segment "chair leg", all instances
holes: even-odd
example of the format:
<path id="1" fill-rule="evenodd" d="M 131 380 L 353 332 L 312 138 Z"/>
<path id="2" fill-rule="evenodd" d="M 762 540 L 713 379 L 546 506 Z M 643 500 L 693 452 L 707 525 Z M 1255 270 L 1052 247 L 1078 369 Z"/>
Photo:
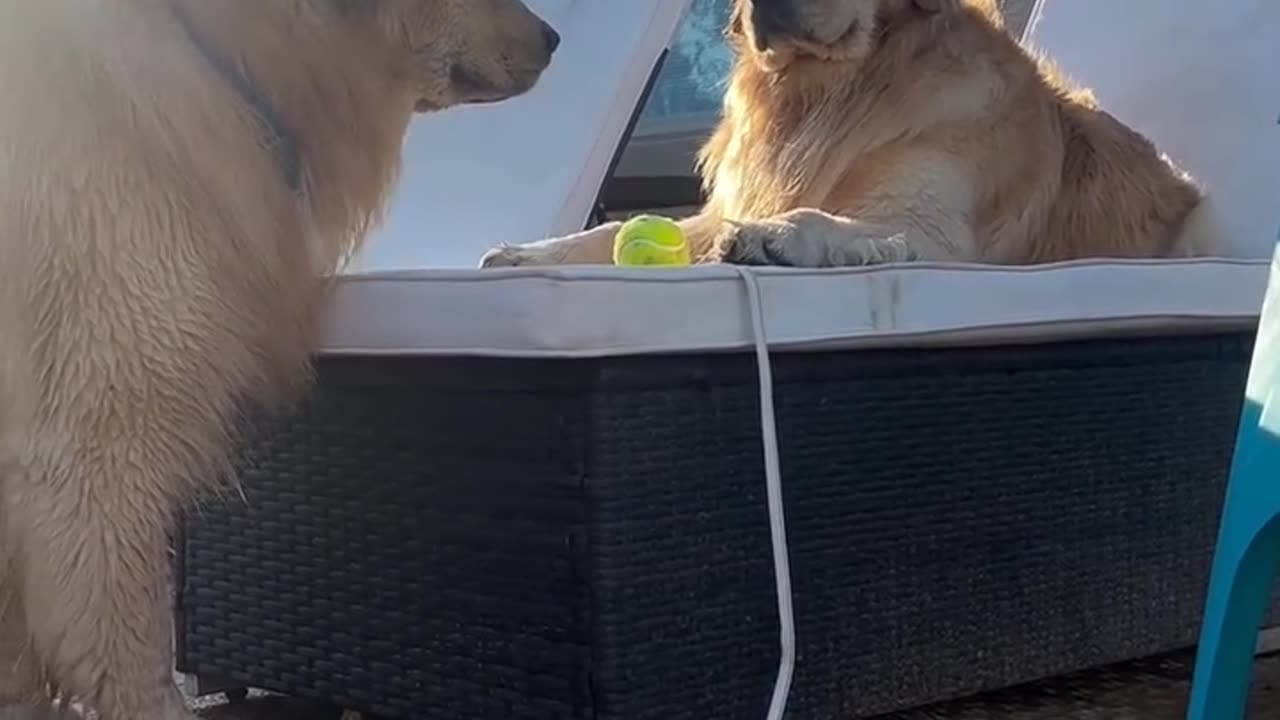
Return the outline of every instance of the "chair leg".
<path id="1" fill-rule="evenodd" d="M 1257 634 L 1265 613 L 1280 561 L 1280 519 L 1275 502 L 1280 464 L 1280 443 L 1259 427 L 1261 412 L 1257 405 L 1246 403 L 1229 483 L 1210 580 L 1187 720 L 1241 720 L 1245 713 Z"/>
<path id="2" fill-rule="evenodd" d="M 1220 543 L 1215 559 L 1201 632 L 1188 720 L 1241 720 L 1245 713 L 1257 635 L 1266 610 L 1280 557 L 1280 524 L 1272 523 L 1263 534 L 1248 542 L 1229 545 Z"/>

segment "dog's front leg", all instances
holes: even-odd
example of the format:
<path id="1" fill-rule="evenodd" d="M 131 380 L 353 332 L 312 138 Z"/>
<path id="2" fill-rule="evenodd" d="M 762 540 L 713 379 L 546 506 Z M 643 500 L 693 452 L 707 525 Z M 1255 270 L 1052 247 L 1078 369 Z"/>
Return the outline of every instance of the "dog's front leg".
<path id="1" fill-rule="evenodd" d="M 613 238 L 622 223 L 610 222 L 575 234 L 519 245 L 505 245 L 488 251 L 480 261 L 481 268 L 528 266 L 542 266 L 580 264 L 593 265 L 612 264 L 612 250 Z"/>
<path id="2" fill-rule="evenodd" d="M 82 720 L 83 716 L 75 709 L 58 707 L 51 704 L 43 704 L 41 705 L 12 705 L 0 707 L 0 720 Z"/>
<path id="3" fill-rule="evenodd" d="M 489 251 L 481 261 L 481 267 L 539 266 L 581 264 L 592 265 L 612 265 L 613 239 L 623 223 L 610 222 L 579 233 L 522 245 L 503 246 Z M 694 258 L 703 258 L 709 253 L 723 227 L 717 214 L 704 213 L 679 221 Z"/>
<path id="4" fill-rule="evenodd" d="M 46 704 L 51 699 L 46 689 L 46 681 L 39 660 L 31 642 L 21 590 L 21 576 L 11 559 L 6 556 L 0 567 L 0 720 L 5 720 L 4 707 Z M 11 533 L 5 532 L 0 518 L 0 536 L 9 537 Z"/>
<path id="5" fill-rule="evenodd" d="M 896 157 L 893 167 L 872 178 L 862 178 L 863 192 L 841 200 L 839 214 L 803 207 L 769 218 L 740 222 L 724 233 L 717 247 L 718 259 L 736 264 L 775 265 L 817 268 L 862 265 L 919 260 L 958 261 L 979 259 L 972 222 L 975 204 L 976 171 L 953 156 L 933 150 L 924 150 Z"/>
<path id="6" fill-rule="evenodd" d="M 90 426 L 69 423 L 63 427 L 44 426 L 49 435 L 35 440 L 22 473 L 7 479 L 3 488 L 4 510 L 19 559 L 21 598 L 33 651 L 63 692 L 97 711 L 99 720 L 194 720 L 173 681 L 172 633 L 173 620 L 168 588 L 168 548 L 178 503 L 172 490 L 186 479 L 166 474 L 191 465 L 176 463 L 185 450 L 171 428 L 125 426 L 125 418 L 142 411 L 108 401 L 101 416 L 82 406 L 76 409 L 99 420 Z"/>

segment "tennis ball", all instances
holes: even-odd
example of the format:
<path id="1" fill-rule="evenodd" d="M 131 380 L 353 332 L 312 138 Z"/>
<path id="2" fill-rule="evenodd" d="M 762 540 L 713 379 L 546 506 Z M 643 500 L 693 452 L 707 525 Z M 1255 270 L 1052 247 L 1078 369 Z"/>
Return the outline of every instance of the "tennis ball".
<path id="1" fill-rule="evenodd" d="M 686 266 L 691 264 L 690 250 L 683 232 L 677 223 L 667 218 L 653 215 L 638 215 L 625 222 L 615 236 L 613 248 L 614 264 L 620 266 Z"/>

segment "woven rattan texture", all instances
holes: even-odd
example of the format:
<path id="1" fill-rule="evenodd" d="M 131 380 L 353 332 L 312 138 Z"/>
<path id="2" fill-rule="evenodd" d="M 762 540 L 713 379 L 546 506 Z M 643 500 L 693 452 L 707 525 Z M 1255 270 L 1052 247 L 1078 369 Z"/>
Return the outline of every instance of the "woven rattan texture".
<path id="1" fill-rule="evenodd" d="M 182 586 L 183 662 L 190 670 L 402 717 L 749 720 L 762 716 L 774 676 L 777 624 L 770 561 L 753 363 L 741 355 L 567 362 L 372 360 L 326 364 L 313 404 L 257 446 L 244 479 L 250 504 L 213 503 L 189 523 Z M 1186 646 L 1194 637 L 1248 357 L 1248 338 L 1237 335 L 1096 342 L 1016 348 L 777 355 L 775 371 L 800 647 L 792 714 L 811 720 L 844 720 Z"/>
<path id="2" fill-rule="evenodd" d="M 302 417 L 279 425 L 255 448 L 242 479 L 248 506 L 236 500 L 206 503 L 187 523 L 180 605 L 186 670 L 214 674 L 251 685 L 327 700 L 396 717 L 555 719 L 579 717 L 573 701 L 586 695 L 585 587 L 575 569 L 569 532 L 582 522 L 580 436 L 564 393 L 554 390 L 526 390 L 494 377 L 488 393 L 455 389 L 452 375 L 381 361 L 330 364 L 322 369 L 320 389 Z"/>

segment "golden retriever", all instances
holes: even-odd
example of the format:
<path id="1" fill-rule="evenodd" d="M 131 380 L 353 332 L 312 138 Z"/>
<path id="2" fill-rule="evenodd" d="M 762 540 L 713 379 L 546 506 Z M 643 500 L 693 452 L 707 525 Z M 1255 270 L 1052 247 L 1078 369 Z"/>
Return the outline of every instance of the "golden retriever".
<path id="1" fill-rule="evenodd" d="M 0 570 L 0 703 L 10 718 L 45 712 L 54 689 L 97 711 L 103 720 L 174 720 L 191 717 L 172 681 L 172 627 L 166 580 L 168 541 L 177 512 L 201 487 L 225 474 L 244 403 L 283 400 L 304 385 L 316 336 L 316 311 L 334 272 L 378 221 L 397 175 L 403 137 L 413 113 L 512 97 L 534 86 L 560 41 L 554 30 L 518 0 L 3 0 L 0 8 L 0 284 Z"/>
<path id="2" fill-rule="evenodd" d="M 1030 55 L 1004 30 L 996 0 L 736 0 L 727 36 L 737 55 L 718 127 L 702 151 L 699 164 L 708 200 L 700 213 L 682 222 L 695 256 L 705 262 L 823 267 L 917 260 L 1028 264 L 1095 256 L 1122 257 L 1186 256 L 1207 252 L 1202 239 L 1179 231 L 1201 198 L 1197 186 L 1144 138 L 1100 109 L 1087 91 L 1072 87 L 1048 62 Z M 482 266 L 610 263 L 614 222 L 573 236 L 489 251 Z"/>

